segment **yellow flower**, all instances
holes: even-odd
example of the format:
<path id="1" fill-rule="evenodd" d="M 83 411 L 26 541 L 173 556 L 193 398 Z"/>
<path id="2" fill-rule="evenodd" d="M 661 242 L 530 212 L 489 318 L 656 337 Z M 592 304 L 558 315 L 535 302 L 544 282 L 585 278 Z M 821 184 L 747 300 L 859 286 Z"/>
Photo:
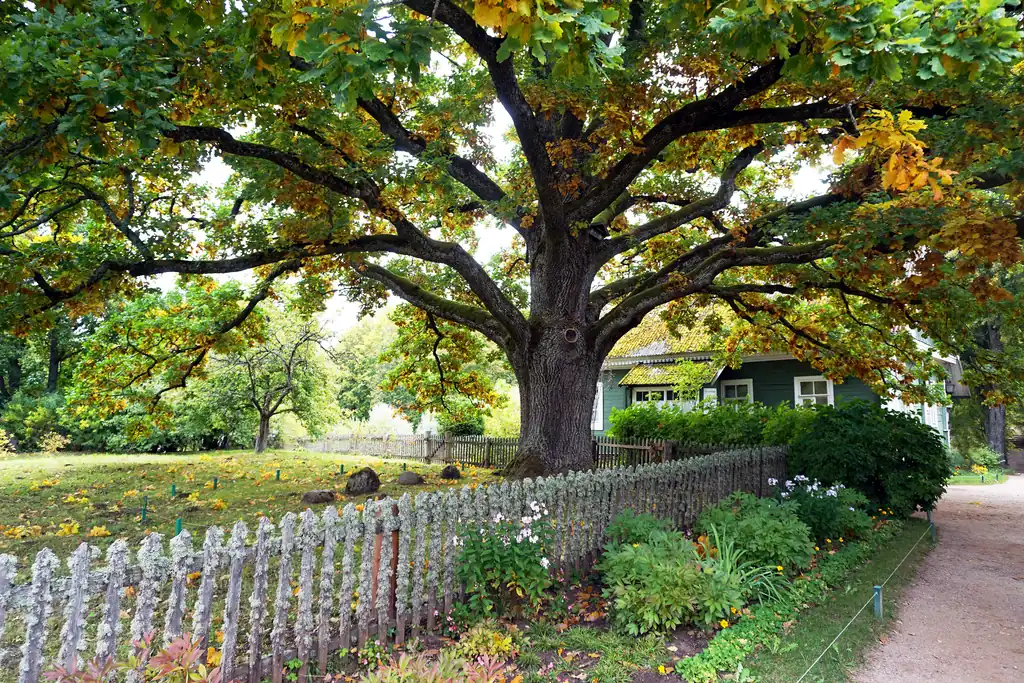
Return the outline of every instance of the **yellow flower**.
<path id="1" fill-rule="evenodd" d="M 820 550 L 819 546 L 815 546 L 814 549 L 816 551 L 820 551 Z"/>
<path id="2" fill-rule="evenodd" d="M 727 620 L 723 619 L 719 622 L 722 629 L 725 629 L 729 627 L 729 623 Z"/>
<path id="3" fill-rule="evenodd" d="M 738 612 L 738 611 L 735 607 L 731 607 L 731 613 L 733 614 L 737 614 Z"/>
<path id="4" fill-rule="evenodd" d="M 827 537 L 826 542 L 827 543 L 831 544 L 832 543 L 831 539 L 828 539 Z"/>
<path id="5" fill-rule="evenodd" d="M 134 489 L 133 489 L 126 491 L 122 494 L 124 498 L 128 498 L 135 497 L 139 495 L 139 491 Z"/>
<path id="6" fill-rule="evenodd" d="M 78 522 L 74 522 L 67 523 L 61 523 L 58 530 L 55 535 L 59 537 L 64 537 L 76 535 L 79 533 L 80 529 Z"/>
<path id="7" fill-rule="evenodd" d="M 221 652 L 213 647 L 209 647 L 207 654 L 207 662 L 212 666 L 218 666 L 221 661 Z"/>
<path id="8" fill-rule="evenodd" d="M 355 509 L 359 512 L 362 512 L 364 509 L 364 505 L 360 504 L 358 504 Z"/>
<path id="9" fill-rule="evenodd" d="M 98 538 L 103 537 L 107 537 L 111 536 L 111 532 L 104 526 L 95 526 L 90 529 L 86 537 Z"/>
<path id="10" fill-rule="evenodd" d="M 224 510 L 228 508 L 228 504 L 224 500 L 220 499 L 215 499 L 210 506 L 212 510 L 220 511 Z"/>
<path id="11" fill-rule="evenodd" d="M 664 665 L 659 665 L 658 668 L 658 673 L 662 675 L 666 675 L 666 669 Z"/>
<path id="12" fill-rule="evenodd" d="M 841 543 L 845 542 L 843 537 L 840 537 L 839 540 L 840 544 Z"/>

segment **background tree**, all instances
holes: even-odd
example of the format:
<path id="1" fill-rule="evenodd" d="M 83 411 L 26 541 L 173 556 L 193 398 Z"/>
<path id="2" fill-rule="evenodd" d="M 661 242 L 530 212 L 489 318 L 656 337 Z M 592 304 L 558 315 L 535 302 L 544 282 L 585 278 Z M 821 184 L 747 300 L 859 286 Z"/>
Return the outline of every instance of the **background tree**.
<path id="1" fill-rule="evenodd" d="M 980 267 L 1019 258 L 1021 82 L 1017 3 L 871 0 L 620 0 L 506 4 L 488 0 L 417 0 L 312 4 L 287 1 L 157 5 L 131 0 L 88 0 L 72 5 L 0 5 L 0 160 L 0 293 L 5 297 L 0 327 L 13 328 L 57 306 L 76 316 L 99 309 L 115 294 L 132 297 L 139 278 L 172 272 L 195 276 L 255 269 L 257 282 L 231 316 L 180 345 L 181 361 L 161 360 L 161 371 L 179 384 L 202 369 L 209 353 L 277 279 L 296 272 L 311 308 L 342 287 L 372 307 L 394 293 L 436 320 L 470 329 L 501 349 L 516 374 L 522 398 L 519 474 L 589 466 L 589 420 L 600 363 L 621 336 L 657 307 L 673 302 L 681 319 L 718 298 L 749 324 L 751 344 L 780 341 L 830 375 L 856 374 L 883 386 L 924 360 L 908 336 L 882 334 L 944 317 L 948 303 L 1002 295 Z M 499 270 L 472 257 L 475 229 L 489 224 L 515 236 Z M 833 151 L 844 165 L 825 193 L 791 192 L 796 175 Z M 214 153 L 228 162 L 234 174 L 216 198 L 195 183 L 195 174 Z M 515 128 L 511 154 L 501 160 L 487 133 L 497 101 Z M 868 341 L 835 339 L 829 324 L 839 315 Z"/>
<path id="2" fill-rule="evenodd" d="M 227 403 L 237 403 L 242 396 L 257 415 L 255 451 L 262 454 L 270 445 L 272 419 L 285 414 L 293 414 L 314 437 L 338 418 L 336 374 L 323 347 L 327 337 L 317 322 L 286 316 L 282 311 L 274 311 L 260 341 L 250 348 L 242 349 L 223 356 L 215 356 L 211 362 L 211 376 L 208 382 L 212 386 L 214 394 L 224 397 Z M 209 408 L 216 409 L 216 402 Z"/>

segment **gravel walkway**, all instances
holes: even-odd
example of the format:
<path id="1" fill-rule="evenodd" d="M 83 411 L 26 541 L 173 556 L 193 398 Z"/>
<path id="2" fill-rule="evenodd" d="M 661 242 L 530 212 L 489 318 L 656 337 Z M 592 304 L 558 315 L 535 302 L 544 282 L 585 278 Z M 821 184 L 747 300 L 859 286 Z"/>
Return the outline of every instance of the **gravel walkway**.
<path id="1" fill-rule="evenodd" d="M 938 505 L 934 518 L 939 530 L 940 544 L 925 558 L 912 585 L 903 592 L 894 631 L 867 658 L 867 663 L 855 680 L 861 683 L 1019 683 L 1024 681 L 1024 499 L 1024 476 L 1018 474 L 1002 484 L 987 486 L 952 486 Z"/>

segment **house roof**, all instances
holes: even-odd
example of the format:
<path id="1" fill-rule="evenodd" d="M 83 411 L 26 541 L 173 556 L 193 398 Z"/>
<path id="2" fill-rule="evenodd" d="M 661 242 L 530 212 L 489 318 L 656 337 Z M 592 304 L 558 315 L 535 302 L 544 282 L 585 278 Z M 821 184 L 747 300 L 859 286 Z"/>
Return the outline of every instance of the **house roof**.
<path id="1" fill-rule="evenodd" d="M 681 379 L 677 364 L 661 365 L 638 364 L 632 367 L 618 383 L 621 386 L 668 385 L 676 384 Z"/>
<path id="2" fill-rule="evenodd" d="M 722 336 L 713 334 L 703 322 L 714 310 L 711 306 L 698 313 L 693 325 L 689 327 L 678 327 L 675 334 L 669 331 L 668 326 L 662 318 L 660 309 L 648 314 L 639 325 L 628 332 L 620 339 L 609 354 L 607 359 L 622 359 L 713 351 L 721 346 Z"/>

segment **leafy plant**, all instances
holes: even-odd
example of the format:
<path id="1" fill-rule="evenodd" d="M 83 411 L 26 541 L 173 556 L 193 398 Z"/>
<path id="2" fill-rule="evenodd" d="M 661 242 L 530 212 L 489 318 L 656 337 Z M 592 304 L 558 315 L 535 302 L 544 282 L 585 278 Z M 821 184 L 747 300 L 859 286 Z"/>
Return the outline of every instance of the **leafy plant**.
<path id="1" fill-rule="evenodd" d="M 610 614 L 616 628 L 631 635 L 640 635 L 648 632 L 672 630 L 692 620 L 696 614 L 702 586 L 700 567 L 694 560 L 693 544 L 680 532 L 653 531 L 646 542 L 608 546 L 598 567 L 605 585 L 604 597 L 611 602 Z"/>
<path id="2" fill-rule="evenodd" d="M 513 625 L 504 630 L 496 620 L 488 619 L 472 627 L 462 636 L 454 647 L 455 652 L 468 660 L 473 661 L 483 656 L 487 656 L 500 661 L 507 661 L 517 656 L 519 651 L 519 630 Z"/>
<path id="3" fill-rule="evenodd" d="M 485 656 L 474 662 L 470 662 L 447 650 L 442 650 L 435 660 L 423 654 L 413 655 L 403 654 L 396 660 L 382 666 L 375 672 L 365 674 L 361 679 L 362 683 L 507 683 L 511 677 L 508 669 L 504 663 Z"/>
<path id="4" fill-rule="evenodd" d="M 672 527 L 671 522 L 657 518 L 648 513 L 636 514 L 631 509 L 626 509 L 615 517 L 605 532 L 610 544 L 616 545 L 624 543 L 632 544 L 646 542 L 655 531 L 670 531 Z"/>
<path id="5" fill-rule="evenodd" d="M 776 445 L 789 443 L 798 436 L 810 430 L 815 420 L 816 410 L 810 407 L 791 407 L 787 405 L 768 407 L 759 403 L 733 403 L 726 405 L 711 403 L 701 404 L 698 410 L 686 411 L 677 406 L 660 406 L 654 403 L 645 402 L 635 404 L 625 409 L 613 409 L 610 418 L 612 426 L 608 434 L 621 438 L 654 438 L 706 443 L 767 444 Z"/>
<path id="6" fill-rule="evenodd" d="M 862 537 L 872 528 L 872 521 L 866 510 L 870 503 L 864 495 L 841 484 L 827 486 L 802 475 L 796 475 L 793 479 L 782 482 L 769 480 L 770 485 L 777 486 L 776 495 L 779 500 L 798 504 L 795 510 L 798 516 L 809 528 L 813 539 L 820 544 L 829 539 Z"/>
<path id="7" fill-rule="evenodd" d="M 133 644 L 133 651 L 125 660 L 117 661 L 112 657 L 92 660 L 80 668 L 75 664 L 69 669 L 58 665 L 44 674 L 44 678 L 55 683 L 113 683 L 130 671 L 145 670 L 144 680 L 153 683 L 221 683 L 222 675 L 220 667 L 208 667 L 202 660 L 204 651 L 199 640 L 187 633 L 169 643 L 167 647 L 154 652 L 152 643 L 154 636 L 152 632 Z"/>
<path id="8" fill-rule="evenodd" d="M 989 469 L 997 467 L 1002 464 L 1002 459 L 1000 455 L 987 446 L 981 446 L 970 449 L 966 454 L 966 458 L 969 464 L 981 466 Z"/>
<path id="9" fill-rule="evenodd" d="M 814 553 L 809 528 L 799 518 L 796 505 L 787 501 L 781 502 L 768 498 L 759 498 L 750 494 L 739 492 L 703 512 L 694 528 L 707 533 L 713 526 L 725 531 L 749 561 L 759 566 L 782 566 L 786 569 L 808 567 Z"/>
<path id="10" fill-rule="evenodd" d="M 9 434 L 4 430 L 0 428 L 0 458 L 9 457 L 16 455 L 16 450 L 14 446 L 14 443 Z"/>
<path id="11" fill-rule="evenodd" d="M 70 439 L 66 436 L 57 432 L 50 432 L 40 437 L 37 445 L 40 452 L 52 455 L 62 450 L 69 445 Z"/>
<path id="12" fill-rule="evenodd" d="M 909 414 L 887 410 L 879 406 L 859 401 L 838 407 L 820 406 L 814 429 L 799 436 L 791 445 L 788 463 L 791 474 L 801 474 L 823 482 L 844 484 L 861 492 L 877 507 L 890 507 L 900 515 L 908 515 L 916 509 L 930 509 L 945 490 L 945 483 L 952 470 L 939 434 Z"/>
<path id="13" fill-rule="evenodd" d="M 467 530 L 462 536 L 463 549 L 458 560 L 458 577 L 466 586 L 470 612 L 479 617 L 512 613 L 536 613 L 543 605 L 546 592 L 551 585 L 547 552 L 550 545 L 550 525 L 546 522 L 547 509 L 537 502 L 530 502 L 531 513 L 518 520 L 507 520 L 499 512 L 490 526 Z"/>

